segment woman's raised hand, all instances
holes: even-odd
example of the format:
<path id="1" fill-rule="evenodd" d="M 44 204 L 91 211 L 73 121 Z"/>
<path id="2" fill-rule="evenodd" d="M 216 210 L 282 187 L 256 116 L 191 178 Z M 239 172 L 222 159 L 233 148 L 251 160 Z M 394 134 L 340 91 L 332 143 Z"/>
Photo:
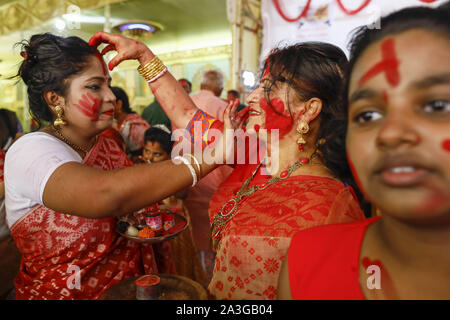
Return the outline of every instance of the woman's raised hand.
<path id="1" fill-rule="evenodd" d="M 219 160 L 218 164 L 223 163 L 231 164 L 235 162 L 236 149 L 236 145 L 237 139 L 239 139 L 241 135 L 236 135 L 236 131 L 242 128 L 248 113 L 248 108 L 242 110 L 236 114 L 236 110 L 239 104 L 239 99 L 229 103 L 227 107 L 225 108 L 223 118 L 223 129 L 219 138 L 217 141 L 207 146 L 207 148 L 214 149 L 214 154 L 219 154 L 223 157 L 215 157 L 216 160 Z"/>
<path id="2" fill-rule="evenodd" d="M 123 36 L 118 34 L 112 34 L 101 31 L 99 31 L 92 36 L 89 42 L 89 45 L 96 47 L 103 43 L 108 44 L 101 52 L 102 56 L 103 55 L 110 51 L 117 51 L 117 55 L 108 63 L 109 70 L 113 70 L 118 64 L 125 60 L 130 60 L 134 59 L 138 60 L 143 65 L 154 57 L 154 55 L 148 47 L 144 44 L 140 42 Z"/>
<path id="3" fill-rule="evenodd" d="M 230 107 L 229 112 L 230 123 L 232 128 L 236 130 L 242 128 L 243 125 L 248 118 L 249 116 L 249 108 L 248 106 L 236 113 L 238 107 L 240 103 L 240 99 L 237 99 L 230 101 L 228 106 Z M 224 117 L 225 119 L 225 115 L 224 113 Z"/>

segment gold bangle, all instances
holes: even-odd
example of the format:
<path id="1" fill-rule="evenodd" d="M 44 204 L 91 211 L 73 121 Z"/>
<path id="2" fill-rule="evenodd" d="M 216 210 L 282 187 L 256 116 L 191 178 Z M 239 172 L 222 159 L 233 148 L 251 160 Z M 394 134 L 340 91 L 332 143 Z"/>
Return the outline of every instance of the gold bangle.
<path id="1" fill-rule="evenodd" d="M 160 59 L 156 56 L 154 56 L 154 58 L 149 62 L 143 66 L 139 66 L 137 69 L 140 74 L 148 81 L 152 79 L 159 74 L 166 68 L 165 66 Z"/>
<path id="2" fill-rule="evenodd" d="M 163 71 L 166 67 L 163 65 L 161 66 L 157 66 L 159 67 L 149 70 L 144 71 L 146 72 L 141 73 L 141 74 L 147 81 L 151 79 Z"/>

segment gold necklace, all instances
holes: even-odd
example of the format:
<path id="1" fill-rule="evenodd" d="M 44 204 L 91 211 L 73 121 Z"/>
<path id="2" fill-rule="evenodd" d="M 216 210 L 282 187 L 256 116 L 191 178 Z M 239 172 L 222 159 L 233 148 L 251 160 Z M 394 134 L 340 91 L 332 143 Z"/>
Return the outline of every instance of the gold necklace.
<path id="1" fill-rule="evenodd" d="M 88 152 L 88 150 L 86 150 L 83 148 L 76 145 L 68 140 L 60 131 L 60 130 L 53 125 L 52 124 L 52 128 L 55 132 L 63 141 L 74 149 L 83 153 L 85 157 Z"/>
<path id="2" fill-rule="evenodd" d="M 257 191 L 266 189 L 270 185 L 288 178 L 296 169 L 304 164 L 300 161 L 297 161 L 286 170 L 282 171 L 279 176 L 272 177 L 269 181 L 260 185 L 255 185 L 249 188 L 248 186 L 255 176 L 263 162 L 260 163 L 250 177 L 246 179 L 235 196 L 226 202 L 215 216 L 212 225 L 212 238 L 213 246 L 217 249 L 221 238 L 220 234 L 229 221 L 236 215 L 240 202 L 243 198 L 251 195 Z"/>

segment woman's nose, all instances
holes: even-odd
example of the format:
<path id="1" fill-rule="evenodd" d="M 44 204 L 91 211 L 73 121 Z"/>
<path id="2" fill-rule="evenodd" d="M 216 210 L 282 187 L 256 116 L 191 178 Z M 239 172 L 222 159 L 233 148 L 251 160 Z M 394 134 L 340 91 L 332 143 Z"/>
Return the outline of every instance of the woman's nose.
<path id="1" fill-rule="evenodd" d="M 402 145 L 410 144 L 413 145 L 420 141 L 420 137 L 419 130 L 417 130 L 417 122 L 412 114 L 406 114 L 402 112 L 396 111 L 391 111 L 386 114 L 384 122 L 381 127 L 378 133 L 377 140 L 377 145 L 384 148 L 396 148 Z"/>
<path id="2" fill-rule="evenodd" d="M 246 99 L 246 104 L 248 105 L 255 102 L 259 101 L 259 97 L 261 93 L 262 92 L 259 92 L 263 90 L 258 87 L 249 94 Z"/>

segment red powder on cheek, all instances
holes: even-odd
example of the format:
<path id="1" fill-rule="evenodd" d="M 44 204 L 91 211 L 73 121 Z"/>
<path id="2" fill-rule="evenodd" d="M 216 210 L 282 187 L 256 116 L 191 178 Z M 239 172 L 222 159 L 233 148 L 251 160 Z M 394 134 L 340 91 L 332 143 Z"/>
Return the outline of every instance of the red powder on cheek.
<path id="1" fill-rule="evenodd" d="M 441 210 L 447 206 L 448 206 L 450 199 L 450 191 L 440 188 L 435 186 L 430 183 L 424 183 L 423 186 L 424 188 L 429 190 L 431 194 L 421 205 L 417 207 L 416 212 L 418 214 L 428 213 L 432 213 L 436 211 Z"/>
<path id="2" fill-rule="evenodd" d="M 381 45 L 382 60 L 375 65 L 361 77 L 358 83 L 359 86 L 363 85 L 366 82 L 380 73 L 384 72 L 387 81 L 390 85 L 394 87 L 398 85 L 400 81 L 400 75 L 398 69 L 399 65 L 399 61 L 396 56 L 395 49 L 395 44 L 394 39 L 390 38 L 383 41 Z"/>
<path id="3" fill-rule="evenodd" d="M 362 184 L 358 176 L 355 168 L 349 156 L 348 151 L 346 151 L 348 163 L 355 181 L 360 190 L 364 195 L 366 199 L 369 199 L 362 186 Z"/>
<path id="4" fill-rule="evenodd" d="M 93 121 L 97 121 L 99 115 L 98 115 L 101 105 L 101 100 L 97 99 L 90 94 L 88 92 L 87 94 L 83 94 L 82 98 L 79 100 L 78 104 L 75 105 L 80 111 L 81 112 L 88 117 Z"/>
<path id="5" fill-rule="evenodd" d="M 279 129 L 279 136 L 281 140 L 284 136 L 291 131 L 293 124 L 293 120 L 289 115 L 285 115 L 285 108 L 284 104 L 282 100 L 278 98 L 271 99 L 270 103 L 273 107 L 270 106 L 265 98 L 260 98 L 260 106 L 265 112 L 265 117 L 266 121 L 265 125 L 265 129 L 270 130 L 275 129 Z"/>
<path id="6" fill-rule="evenodd" d="M 447 139 L 443 141 L 442 144 L 442 148 L 446 151 L 450 152 L 450 139 Z"/>

